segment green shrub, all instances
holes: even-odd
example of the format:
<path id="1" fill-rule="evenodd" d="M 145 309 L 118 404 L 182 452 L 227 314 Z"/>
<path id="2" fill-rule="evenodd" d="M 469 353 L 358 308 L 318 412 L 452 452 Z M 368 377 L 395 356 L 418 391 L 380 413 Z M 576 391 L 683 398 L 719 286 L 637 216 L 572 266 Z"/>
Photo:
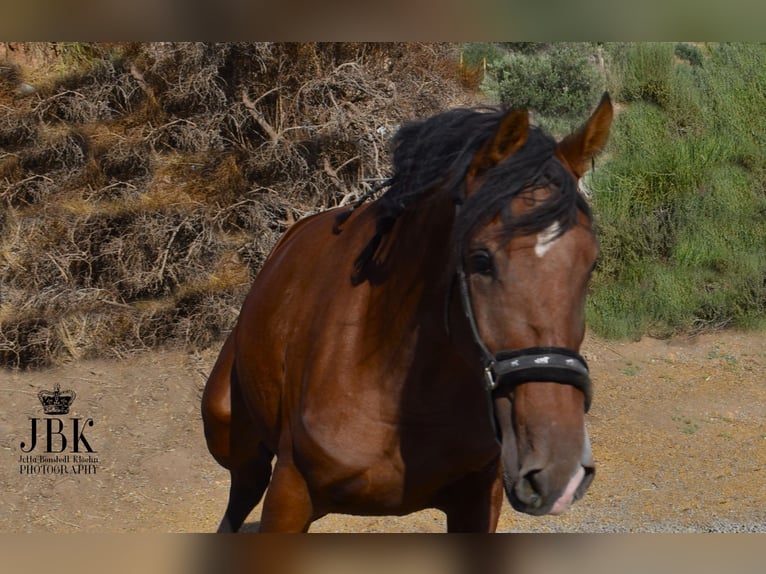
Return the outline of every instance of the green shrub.
<path id="1" fill-rule="evenodd" d="M 462 46 L 461 51 L 463 65 L 473 68 L 477 68 L 483 66 L 485 62 L 489 64 L 497 60 L 502 58 L 505 53 L 499 46 L 493 43 L 467 43 Z"/>
<path id="2" fill-rule="evenodd" d="M 643 101 L 651 102 L 663 106 L 667 101 L 670 95 L 674 66 L 674 48 L 672 44 L 662 43 L 638 43 L 634 44 L 620 44 L 612 47 L 612 72 L 619 80 L 619 87 L 614 96 L 618 99 L 626 102 Z"/>
<path id="3" fill-rule="evenodd" d="M 528 55 L 537 54 L 549 48 L 552 44 L 541 42 L 503 42 L 499 44 L 507 49 L 507 50 L 521 54 Z"/>
<path id="4" fill-rule="evenodd" d="M 588 114 L 603 88 L 602 78 L 594 62 L 592 46 L 587 44 L 572 44 L 561 43 L 549 45 L 544 51 L 526 55 L 522 53 L 511 53 L 491 65 L 483 88 L 501 103 L 510 106 L 528 106 L 543 117 L 581 118 Z"/>
<path id="5" fill-rule="evenodd" d="M 693 66 L 701 66 L 703 63 L 703 57 L 699 48 L 693 44 L 683 43 L 676 43 L 674 51 L 675 55 L 679 58 L 686 61 Z"/>

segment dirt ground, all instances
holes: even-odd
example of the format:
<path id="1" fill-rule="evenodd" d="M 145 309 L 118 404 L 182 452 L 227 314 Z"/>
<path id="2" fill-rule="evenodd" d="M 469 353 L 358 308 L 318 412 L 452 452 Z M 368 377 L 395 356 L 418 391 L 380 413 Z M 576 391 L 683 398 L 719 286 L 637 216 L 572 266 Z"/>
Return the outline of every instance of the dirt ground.
<path id="1" fill-rule="evenodd" d="M 227 499 L 228 473 L 214 462 L 205 448 L 199 409 L 202 387 L 218 350 L 203 353 L 151 352 L 120 361 L 87 361 L 39 372 L 0 372 L 0 488 L 3 492 L 0 532 L 208 532 L 216 529 Z M 643 339 L 637 342 L 606 342 L 589 336 L 583 348 L 594 376 L 595 398 L 588 420 L 598 472 L 588 494 L 564 516 L 536 518 L 518 514 L 506 502 L 499 526 L 500 532 L 766 532 L 766 334 L 729 332 L 669 340 Z M 20 444 L 31 440 L 30 417 L 44 417 L 36 394 L 57 384 L 78 393 L 69 415 L 60 416 L 70 426 L 70 418 L 93 419 L 93 426 L 78 427 L 93 453 L 81 452 L 86 460 L 64 462 L 67 474 L 32 474 Z M 445 516 L 437 511 L 425 511 L 402 518 L 328 516 L 311 526 L 314 532 L 443 532 Z M 255 530 L 260 508 L 255 509 L 246 526 Z M 40 456 L 45 446 L 43 433 L 31 456 Z M 75 439 L 68 425 L 64 430 L 70 452 Z M 52 450 L 60 444 L 60 435 L 55 435 Z M 81 474 L 74 474 L 74 467 L 82 462 Z"/>

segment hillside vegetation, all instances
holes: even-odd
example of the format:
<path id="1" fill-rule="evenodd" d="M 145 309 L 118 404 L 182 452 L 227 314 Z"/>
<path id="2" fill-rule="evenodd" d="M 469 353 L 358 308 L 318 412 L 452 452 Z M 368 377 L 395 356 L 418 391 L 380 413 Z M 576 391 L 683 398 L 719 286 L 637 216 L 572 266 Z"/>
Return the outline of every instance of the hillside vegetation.
<path id="1" fill-rule="evenodd" d="M 619 107 L 610 144 L 584 185 L 594 204 L 603 252 L 588 308 L 588 322 L 599 334 L 616 337 L 762 325 L 766 309 L 766 176 L 764 95 L 766 91 L 765 47 L 754 45 L 620 44 L 200 44 L 3 44 L 0 48 L 0 366 L 29 367 L 92 356 L 124 356 L 133 351 L 167 345 L 201 349 L 219 341 L 232 326 L 244 294 L 276 239 L 292 222 L 309 213 L 353 201 L 388 175 L 388 140 L 401 122 L 452 107 L 490 101 L 533 107 L 538 122 L 560 136 L 580 123 L 606 88 Z"/>
<path id="2" fill-rule="evenodd" d="M 766 328 L 766 89 L 766 47 L 761 45 L 708 45 L 702 47 L 666 44 L 612 46 L 608 81 L 624 108 L 614 129 L 608 163 L 596 171 L 590 185 L 598 221 L 603 254 L 601 267 L 594 281 L 588 322 L 597 332 L 613 337 L 664 336 L 680 332 L 698 332 L 727 327 Z"/>
<path id="3" fill-rule="evenodd" d="M 602 251 L 599 268 L 595 274 L 588 304 L 588 324 L 600 335 L 617 338 L 702 332 L 727 327 L 766 328 L 766 46 L 755 44 L 512 44 L 468 46 L 474 66 L 487 61 L 483 89 L 504 103 L 527 102 L 538 112 L 538 121 L 562 135 L 575 127 L 602 89 L 608 89 L 619 110 L 606 152 L 583 184 L 594 205 Z"/>

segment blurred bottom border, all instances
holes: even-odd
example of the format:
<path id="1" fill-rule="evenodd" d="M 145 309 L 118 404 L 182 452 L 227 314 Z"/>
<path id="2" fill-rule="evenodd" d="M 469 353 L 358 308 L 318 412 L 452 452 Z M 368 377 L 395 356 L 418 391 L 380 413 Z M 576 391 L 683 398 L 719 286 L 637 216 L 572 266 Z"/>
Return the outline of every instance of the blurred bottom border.
<path id="1" fill-rule="evenodd" d="M 225 573 L 294 574 L 489 574 L 545 573 L 632 574 L 692 573 L 697 574 L 752 574 L 764 572 L 766 536 L 758 534 L 554 534 L 443 535 L 425 534 L 195 535 L 155 534 L 59 535 L 0 534 L 1 571 L 13 574 L 58 573 L 220 574 Z"/>

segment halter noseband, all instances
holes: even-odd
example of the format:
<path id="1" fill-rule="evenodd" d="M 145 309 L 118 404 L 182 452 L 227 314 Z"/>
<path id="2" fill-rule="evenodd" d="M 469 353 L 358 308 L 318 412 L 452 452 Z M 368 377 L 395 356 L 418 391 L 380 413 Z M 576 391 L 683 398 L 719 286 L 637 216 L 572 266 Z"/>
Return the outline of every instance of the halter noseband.
<path id="1" fill-rule="evenodd" d="M 499 387 L 514 387 L 522 383 L 540 381 L 572 385 L 585 395 L 585 413 L 589 410 L 592 398 L 592 386 L 586 361 L 580 354 L 572 350 L 560 347 L 533 347 L 516 350 L 505 350 L 494 354 L 490 352 L 479 333 L 461 256 L 459 253 L 457 273 L 461 297 L 462 305 L 470 326 L 474 340 L 481 352 L 487 391 L 491 401 L 491 392 Z M 494 414 L 492 420 L 494 425 Z"/>

